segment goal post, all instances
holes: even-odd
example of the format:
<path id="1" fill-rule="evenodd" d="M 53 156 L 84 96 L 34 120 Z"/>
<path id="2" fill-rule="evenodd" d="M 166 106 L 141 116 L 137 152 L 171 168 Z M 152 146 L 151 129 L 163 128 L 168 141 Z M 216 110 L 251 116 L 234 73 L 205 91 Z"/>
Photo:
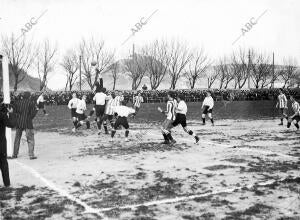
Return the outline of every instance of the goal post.
<path id="1" fill-rule="evenodd" d="M 10 94 L 9 75 L 9 66 L 7 57 L 0 55 L 0 57 L 2 65 L 2 69 L 3 87 L 2 85 L 3 93 L 3 103 L 8 104 L 10 104 Z M 10 157 L 11 157 L 13 153 L 12 142 L 12 133 L 11 128 L 6 128 L 6 132 L 7 148 L 7 156 Z"/>

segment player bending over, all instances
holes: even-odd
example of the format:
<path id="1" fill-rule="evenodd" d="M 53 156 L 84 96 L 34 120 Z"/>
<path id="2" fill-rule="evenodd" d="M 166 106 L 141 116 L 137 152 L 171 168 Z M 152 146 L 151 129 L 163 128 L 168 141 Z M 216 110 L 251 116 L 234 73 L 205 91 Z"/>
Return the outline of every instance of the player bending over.
<path id="1" fill-rule="evenodd" d="M 277 106 L 275 107 L 280 109 L 281 118 L 280 119 L 281 121 L 279 125 L 283 125 L 283 120 L 285 117 L 288 121 L 287 111 L 288 107 L 287 106 L 287 99 L 282 89 L 279 90 L 278 101 L 276 105 Z"/>
<path id="2" fill-rule="evenodd" d="M 87 129 L 91 128 L 90 127 L 90 122 L 87 120 L 87 116 L 85 115 L 86 107 L 86 95 L 83 95 L 81 100 L 78 103 L 76 111 L 77 119 L 75 126 L 76 127 L 72 129 L 73 132 L 77 131 L 75 130 L 77 129 L 85 123 L 86 123 Z"/>
<path id="3" fill-rule="evenodd" d="M 136 114 L 139 110 L 142 102 L 143 104 L 144 100 L 139 91 L 137 96 L 134 96 L 133 100 L 134 108 L 136 112 Z"/>
<path id="4" fill-rule="evenodd" d="M 172 124 L 174 121 L 176 117 L 175 109 L 176 109 L 177 104 L 174 93 L 170 92 L 169 92 L 167 96 L 168 98 L 167 107 L 167 109 L 168 110 L 164 111 L 159 107 L 158 106 L 158 111 L 159 111 L 167 116 L 165 120 L 162 125 L 161 131 L 164 138 L 164 140 L 163 144 L 165 144 L 176 143 L 171 134 L 171 130 Z"/>
<path id="5" fill-rule="evenodd" d="M 214 120 L 212 116 L 212 113 L 214 105 L 214 101 L 212 97 L 211 98 L 211 94 L 212 93 L 208 92 L 207 91 L 206 96 L 202 104 L 203 114 L 202 112 L 202 117 L 203 125 L 205 125 L 205 119 L 207 114 L 210 119 L 212 124 L 214 127 Z"/>
<path id="6" fill-rule="evenodd" d="M 176 114 L 176 118 L 174 122 L 172 124 L 173 127 L 175 127 L 180 124 L 185 132 L 194 137 L 195 141 L 195 143 L 198 143 L 199 141 L 199 137 L 194 134 L 190 129 L 188 129 L 186 120 L 187 106 L 184 100 L 184 99 L 183 95 L 179 95 L 178 94 L 177 99 L 178 104 L 175 110 Z"/>
<path id="7" fill-rule="evenodd" d="M 109 121 L 112 128 L 114 127 L 113 119 L 114 113 L 113 109 L 115 105 L 115 97 L 114 93 L 109 93 L 107 97 L 107 100 L 105 108 L 105 113 L 102 117 L 101 119 L 101 123 L 103 123 L 104 131 L 105 129 L 105 134 L 109 134 L 107 127 L 107 121 Z"/>
<path id="8" fill-rule="evenodd" d="M 69 101 L 68 106 L 68 107 L 71 111 L 71 115 L 74 126 L 75 129 L 77 121 L 77 117 L 76 110 L 78 105 L 80 101 L 80 99 L 78 99 L 76 93 L 73 93 L 72 95 L 72 99 Z"/>
<path id="9" fill-rule="evenodd" d="M 298 122 L 300 121 L 300 106 L 298 102 L 291 96 L 290 95 L 290 99 L 292 103 L 292 108 L 294 112 L 294 113 L 288 120 L 287 126 L 288 128 L 290 127 L 292 122 L 295 121 L 294 124 L 297 129 L 297 131 L 299 130 L 299 126 Z"/>
<path id="10" fill-rule="evenodd" d="M 114 136 L 116 132 L 116 130 L 120 125 L 124 127 L 126 129 L 125 132 L 125 141 L 128 141 L 129 130 L 129 126 L 127 118 L 131 115 L 135 113 L 135 110 L 131 108 L 124 106 L 120 105 L 122 106 L 117 106 L 113 107 L 114 114 L 117 115 L 117 118 L 111 133 L 111 141 L 113 141 Z"/>
<path id="11" fill-rule="evenodd" d="M 42 92 L 38 98 L 37 100 L 37 104 L 38 110 L 42 109 L 45 116 L 46 115 L 47 117 L 48 113 L 47 115 L 45 107 L 45 102 L 43 92 Z"/>

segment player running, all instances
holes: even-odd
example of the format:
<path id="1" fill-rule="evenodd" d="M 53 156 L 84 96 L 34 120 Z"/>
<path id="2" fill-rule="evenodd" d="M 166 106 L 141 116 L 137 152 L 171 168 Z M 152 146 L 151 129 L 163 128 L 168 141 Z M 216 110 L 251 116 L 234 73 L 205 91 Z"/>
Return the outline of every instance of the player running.
<path id="1" fill-rule="evenodd" d="M 42 92 L 38 98 L 37 100 L 37 104 L 38 110 L 42 109 L 45 116 L 46 115 L 47 117 L 48 113 L 47 115 L 45 107 L 45 102 L 43 92 Z"/>
<path id="2" fill-rule="evenodd" d="M 77 119 L 76 123 L 75 128 L 72 129 L 73 132 L 77 131 L 75 130 L 77 129 L 85 123 L 86 123 L 87 129 L 91 128 L 90 127 L 90 122 L 87 120 L 87 116 L 85 115 L 86 107 L 86 95 L 83 95 L 81 100 L 79 100 L 76 111 Z"/>
<path id="3" fill-rule="evenodd" d="M 281 121 L 279 125 L 283 125 L 283 120 L 285 117 L 288 121 L 287 111 L 288 107 L 287 106 L 287 99 L 282 89 L 279 90 L 278 101 L 276 105 L 277 106 L 275 107 L 280 109 L 281 118 L 280 119 Z"/>
<path id="4" fill-rule="evenodd" d="M 178 94 L 177 99 L 178 104 L 175 110 L 176 114 L 176 118 L 174 122 L 172 123 L 172 127 L 175 127 L 180 124 L 185 132 L 194 137 L 195 141 L 195 143 L 198 143 L 199 141 L 199 137 L 194 134 L 189 128 L 188 130 L 186 119 L 187 110 L 188 110 L 186 103 L 185 103 L 183 95 L 179 95 Z"/>
<path id="5" fill-rule="evenodd" d="M 214 125 L 214 120 L 212 116 L 212 113 L 214 105 L 214 101 L 212 97 L 211 98 L 211 94 L 210 92 L 206 92 L 206 96 L 202 104 L 203 114 L 202 112 L 202 117 L 203 125 L 207 124 L 205 122 L 206 115 L 208 115 L 208 117 L 209 117 L 213 127 Z"/>
<path id="6" fill-rule="evenodd" d="M 287 126 L 288 128 L 290 127 L 292 122 L 295 121 L 294 124 L 297 129 L 298 132 L 299 130 L 299 126 L 298 122 L 300 121 L 300 106 L 298 102 L 291 96 L 290 95 L 290 99 L 292 103 L 292 108 L 294 112 L 294 113 L 288 120 Z"/>
<path id="7" fill-rule="evenodd" d="M 175 109 L 176 109 L 177 104 L 174 93 L 170 92 L 168 94 L 167 110 L 165 111 L 164 111 L 159 107 L 158 106 L 158 111 L 159 111 L 167 116 L 165 120 L 162 125 L 161 131 L 164 138 L 164 140 L 163 144 L 168 144 L 172 143 L 172 144 L 176 143 L 171 134 L 171 130 L 172 124 L 174 121 L 176 117 Z"/>
<path id="8" fill-rule="evenodd" d="M 133 100 L 134 108 L 137 114 L 138 110 L 139 111 L 141 104 L 142 103 L 144 102 L 143 96 L 142 98 L 140 91 L 139 93 L 138 91 L 138 95 L 133 97 Z"/>
<path id="9" fill-rule="evenodd" d="M 115 94 L 113 93 L 109 93 L 107 97 L 107 99 L 105 109 L 105 114 L 102 116 L 101 121 L 101 125 L 103 122 L 104 131 L 105 129 L 105 134 L 109 134 L 107 127 L 107 120 L 109 121 L 112 128 L 114 127 L 113 118 L 114 114 L 114 110 L 113 109 L 115 105 Z"/>
<path id="10" fill-rule="evenodd" d="M 75 128 L 76 126 L 77 117 L 76 110 L 78 105 L 80 101 L 81 100 L 77 98 L 77 94 L 75 93 L 72 94 L 72 99 L 69 101 L 68 106 L 68 107 L 71 111 L 71 115 L 74 126 Z"/>
<path id="11" fill-rule="evenodd" d="M 129 126 L 127 118 L 131 115 L 135 113 L 135 111 L 133 108 L 125 107 L 127 106 L 119 105 L 121 106 L 117 106 L 113 107 L 114 114 L 117 115 L 117 118 L 111 133 L 111 141 L 113 141 L 114 136 L 119 126 L 123 126 L 126 130 L 125 131 L 125 139 L 126 143 L 128 140 L 129 130 Z"/>

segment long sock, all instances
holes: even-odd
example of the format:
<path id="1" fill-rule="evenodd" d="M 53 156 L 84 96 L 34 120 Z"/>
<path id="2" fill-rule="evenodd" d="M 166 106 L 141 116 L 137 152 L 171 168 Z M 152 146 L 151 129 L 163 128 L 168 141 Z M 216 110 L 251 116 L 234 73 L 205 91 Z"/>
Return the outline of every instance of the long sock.
<path id="1" fill-rule="evenodd" d="M 46 114 L 46 110 L 43 110 L 43 113 Z"/>
<path id="2" fill-rule="evenodd" d="M 169 140 L 173 140 L 173 138 L 170 132 L 169 134 L 168 132 L 167 137 Z"/>
<path id="3" fill-rule="evenodd" d="M 89 116 L 92 116 L 94 114 L 94 110 L 91 110 L 89 114 Z"/>
<path id="4" fill-rule="evenodd" d="M 103 126 L 106 133 L 108 132 L 107 125 L 108 124 L 104 123 Z"/>
<path id="5" fill-rule="evenodd" d="M 281 123 L 283 123 L 283 118 L 281 118 Z"/>
<path id="6" fill-rule="evenodd" d="M 299 129 L 299 125 L 300 124 L 296 123 L 294 124 L 297 129 Z"/>
<path id="7" fill-rule="evenodd" d="M 88 121 L 87 120 L 86 125 L 87 129 L 90 129 L 90 122 Z"/>
<path id="8" fill-rule="evenodd" d="M 165 141 L 169 141 L 169 140 L 166 134 L 164 132 L 163 135 Z"/>
<path id="9" fill-rule="evenodd" d="M 77 122 L 78 121 L 73 121 L 74 128 L 75 126 L 76 128 Z"/>
<path id="10" fill-rule="evenodd" d="M 101 122 L 99 121 L 97 121 L 97 126 L 100 131 L 101 129 Z"/>
<path id="11" fill-rule="evenodd" d="M 111 135 L 112 139 L 113 138 L 116 132 L 115 130 L 112 130 Z"/>
<path id="12" fill-rule="evenodd" d="M 125 137 L 127 138 L 129 134 L 129 130 L 126 130 L 125 133 Z"/>
<path id="13" fill-rule="evenodd" d="M 203 124 L 205 124 L 205 118 L 202 118 Z"/>
<path id="14" fill-rule="evenodd" d="M 214 124 L 214 119 L 212 118 L 210 119 L 212 124 Z"/>
<path id="15" fill-rule="evenodd" d="M 81 125 L 81 123 L 77 122 L 76 126 L 75 127 L 76 129 L 80 127 Z"/>

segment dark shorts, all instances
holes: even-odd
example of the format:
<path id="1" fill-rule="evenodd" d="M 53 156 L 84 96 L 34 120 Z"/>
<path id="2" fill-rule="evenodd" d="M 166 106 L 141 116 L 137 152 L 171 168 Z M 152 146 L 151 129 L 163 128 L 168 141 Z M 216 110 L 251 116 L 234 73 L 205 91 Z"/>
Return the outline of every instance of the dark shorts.
<path id="1" fill-rule="evenodd" d="M 204 106 L 203 110 L 203 114 L 213 113 L 212 112 L 213 109 L 209 109 L 209 106 Z"/>
<path id="2" fill-rule="evenodd" d="M 39 102 L 38 105 L 39 110 L 40 109 L 44 109 L 45 104 L 43 103 L 45 102 Z"/>
<path id="3" fill-rule="evenodd" d="M 285 108 L 280 108 L 280 114 L 285 115 L 287 115 L 287 109 Z"/>
<path id="4" fill-rule="evenodd" d="M 174 122 L 171 124 L 175 127 L 180 124 L 181 124 L 182 127 L 186 127 L 187 126 L 186 119 L 186 115 L 178 113 L 176 116 L 176 118 Z"/>
<path id="5" fill-rule="evenodd" d="M 296 120 L 298 123 L 300 120 L 300 115 L 297 115 L 293 117 L 292 116 L 292 120 Z"/>
<path id="6" fill-rule="evenodd" d="M 105 105 L 95 105 L 96 117 L 102 117 L 104 115 L 105 109 Z"/>
<path id="7" fill-rule="evenodd" d="M 77 117 L 76 108 L 72 108 L 71 111 L 71 116 L 72 118 Z"/>
<path id="8" fill-rule="evenodd" d="M 112 121 L 113 119 L 113 115 L 104 114 L 103 118 L 102 116 L 102 121 L 106 121 L 107 120 Z"/>
<path id="9" fill-rule="evenodd" d="M 78 120 L 79 121 L 83 121 L 88 117 L 83 113 L 84 114 L 80 114 L 76 113 Z"/>
<path id="10" fill-rule="evenodd" d="M 114 125 L 114 129 L 116 129 L 121 125 L 126 129 L 130 128 L 129 127 L 129 125 L 126 117 L 118 117 Z"/>

